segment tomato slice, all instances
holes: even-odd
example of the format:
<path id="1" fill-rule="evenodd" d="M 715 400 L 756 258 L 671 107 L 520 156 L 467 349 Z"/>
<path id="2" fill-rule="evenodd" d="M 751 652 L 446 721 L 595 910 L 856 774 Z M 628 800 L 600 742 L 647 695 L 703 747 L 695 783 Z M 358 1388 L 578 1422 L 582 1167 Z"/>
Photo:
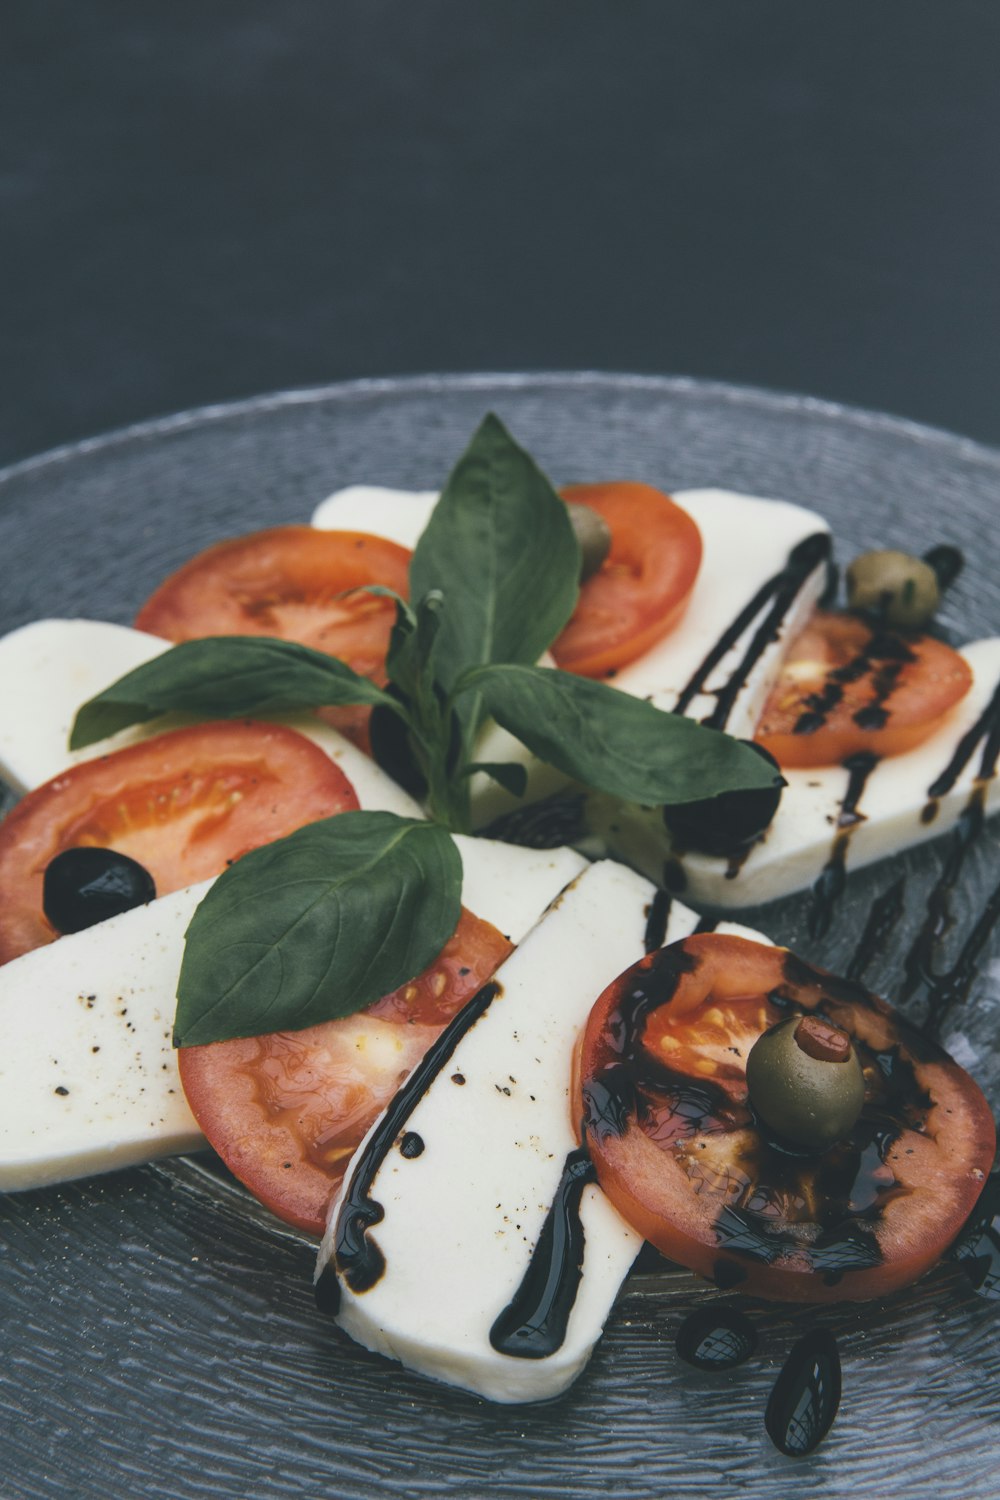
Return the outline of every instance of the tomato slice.
<path id="1" fill-rule="evenodd" d="M 181 1079 L 192 1111 L 205 1135 L 230 1170 L 277 1216 L 310 1234 L 323 1235 L 330 1201 L 339 1187 L 348 1162 L 369 1127 L 450 1019 L 487 981 L 512 950 L 510 942 L 490 924 L 463 910 L 459 925 L 438 959 L 423 974 L 359 1014 L 300 1030 L 181 1049 L 178 1055 Z"/>
<path id="2" fill-rule="evenodd" d="M 903 753 L 927 739 L 972 685 L 972 672 L 965 659 L 947 645 L 931 637 L 873 627 L 857 616 L 842 613 L 817 613 L 791 645 L 777 683 L 765 706 L 754 738 L 785 767 L 811 767 L 837 764 L 856 752 L 868 752 L 881 757 Z"/>
<path id="3" fill-rule="evenodd" d="M 26 795 L 0 824 L 0 963 L 57 938 L 42 909 L 44 869 L 58 853 L 74 846 L 110 847 L 139 861 L 153 876 L 158 896 L 217 874 L 247 851 L 284 836 L 309 822 L 359 807 L 353 788 L 341 770 L 310 740 L 283 726 L 250 722 L 222 722 L 172 731 L 76 766 Z"/>
<path id="4" fill-rule="evenodd" d="M 407 598 L 410 552 L 396 543 L 364 533 L 324 531 L 307 526 L 288 526 L 257 532 L 210 546 L 168 577 L 142 606 L 135 620 L 136 628 L 178 642 L 216 634 L 268 635 L 301 643 L 345 660 L 356 672 L 385 685 L 384 662 L 396 609 L 391 599 L 359 591 L 342 598 L 344 592 L 379 584 Z M 353 707 L 322 710 L 322 717 L 367 749 L 368 708 Z"/>
<path id="5" fill-rule="evenodd" d="M 565 501 L 584 504 L 602 516 L 611 530 L 611 551 L 598 572 L 581 586 L 578 604 L 570 621 L 551 648 L 559 668 L 590 677 L 603 677 L 641 656 L 676 625 L 687 606 L 703 557 L 700 532 L 694 520 L 666 495 L 649 485 L 630 480 L 568 486 L 560 491 Z"/>
<path id="6" fill-rule="evenodd" d="M 786 950 L 723 935 L 699 935 L 652 953 L 619 977 L 599 998 L 589 1019 L 581 1047 L 578 1101 L 599 1183 L 626 1219 L 664 1254 L 723 1286 L 778 1300 L 822 1302 L 878 1297 L 912 1282 L 939 1259 L 973 1208 L 994 1158 L 995 1136 L 991 1111 L 976 1084 L 947 1054 L 861 986 L 811 967 Z M 797 1012 L 817 1012 L 852 1035 L 867 1086 L 861 1116 L 847 1137 L 824 1152 L 796 1154 L 773 1140 L 753 1114 L 746 1087 L 745 1060 L 757 1037 L 777 1021 Z"/>

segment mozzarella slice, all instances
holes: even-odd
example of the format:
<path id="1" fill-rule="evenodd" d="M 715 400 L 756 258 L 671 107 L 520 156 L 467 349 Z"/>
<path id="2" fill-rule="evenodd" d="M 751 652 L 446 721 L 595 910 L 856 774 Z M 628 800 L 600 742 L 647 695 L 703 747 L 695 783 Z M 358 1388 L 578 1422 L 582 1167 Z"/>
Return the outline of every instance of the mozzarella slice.
<path id="1" fill-rule="evenodd" d="M 176 714 L 138 725 L 75 753 L 68 750 L 68 736 L 79 706 L 124 675 L 170 648 L 169 641 L 119 625 L 88 620 L 42 620 L 0 637 L 0 700 L 5 708 L 0 730 L 0 776 L 18 792 L 29 791 L 73 765 L 195 721 L 194 717 Z M 337 763 L 353 785 L 363 809 L 395 812 L 408 817 L 423 816 L 417 804 L 366 755 L 339 733 L 309 713 L 274 718 L 311 739 Z"/>
<path id="2" fill-rule="evenodd" d="M 616 674 L 613 686 L 672 711 L 704 662 L 739 614 L 786 565 L 791 552 L 809 537 L 829 537 L 829 526 L 818 514 L 797 505 L 715 489 L 677 491 L 672 498 L 695 519 L 703 538 L 703 562 L 682 622 L 646 654 Z M 721 725 L 739 738 L 750 735 L 778 674 L 787 646 L 814 608 L 826 582 L 826 563 L 821 561 L 806 571 L 758 656 L 752 646 L 772 604 L 766 599 L 750 615 L 697 691 L 688 697 L 683 712 L 699 720 L 713 712 L 726 685 L 750 665 Z M 324 529 L 367 530 L 412 548 L 425 526 L 438 496 L 432 493 L 399 491 L 367 486 L 352 486 L 326 498 L 316 510 L 311 523 Z M 538 761 L 514 738 L 494 725 L 486 727 L 476 751 L 479 760 L 522 763 L 529 774 L 526 796 L 517 799 L 483 776 L 472 782 L 475 826 L 483 827 L 497 817 L 550 794 L 566 784 L 565 776 Z"/>
<path id="3" fill-rule="evenodd" d="M 357 1342 L 427 1375 L 504 1403 L 547 1399 L 563 1391 L 583 1369 L 642 1242 L 593 1183 L 584 1187 L 579 1211 L 584 1233 L 582 1271 L 562 1341 L 542 1358 L 520 1358 L 494 1348 L 489 1333 L 526 1275 L 570 1153 L 577 1148 L 570 1098 L 572 1056 L 577 1037 L 599 992 L 641 955 L 654 887 L 622 866 L 605 861 L 586 869 L 497 973 L 497 995 L 471 1024 L 451 1027 L 452 1043 L 433 1050 L 356 1152 L 321 1248 L 317 1268 L 320 1305 L 338 1304 L 337 1321 Z M 333 1250 L 357 1200 L 378 1204 L 365 1233 L 377 1267 L 367 1290 Z M 689 935 L 699 919 L 676 902 L 668 915 L 667 942 Z M 762 940 L 759 934 L 728 926 L 727 930 Z"/>
<path id="4" fill-rule="evenodd" d="M 0 1053 L 0 1191 L 34 1188 L 194 1149 L 204 1144 L 181 1088 L 170 1037 L 185 931 L 210 882 L 203 882 L 38 949 L 0 967 L 0 1009 L 5 1041 Z M 465 837 L 457 838 L 463 862 L 463 901 L 517 943 L 586 862 L 570 850 L 532 851 Z"/>
<path id="5" fill-rule="evenodd" d="M 966 646 L 961 652 L 973 670 L 973 686 L 934 735 L 913 750 L 878 761 L 868 775 L 854 782 L 845 766 L 785 770 L 787 784 L 771 825 L 743 858 L 726 859 L 690 852 L 676 862 L 659 808 L 642 808 L 595 795 L 588 800 L 588 824 L 607 849 L 656 880 L 664 880 L 664 865 L 673 860 L 681 866 L 684 892 L 697 901 L 730 909 L 763 903 L 812 885 L 829 869 L 836 883 L 841 875 L 952 830 L 973 797 L 981 800 L 985 813 L 1000 810 L 1000 777 L 978 778 L 983 743 L 972 753 L 950 789 L 934 798 L 930 789 L 950 763 L 964 737 L 982 720 L 1000 686 L 1000 639 L 989 639 Z"/>

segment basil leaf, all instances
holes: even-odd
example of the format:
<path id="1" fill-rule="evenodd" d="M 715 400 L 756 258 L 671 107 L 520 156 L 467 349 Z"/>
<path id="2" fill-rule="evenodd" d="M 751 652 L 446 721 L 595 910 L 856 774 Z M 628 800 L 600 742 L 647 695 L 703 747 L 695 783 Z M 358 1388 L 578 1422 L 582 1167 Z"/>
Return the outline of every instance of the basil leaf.
<path id="1" fill-rule="evenodd" d="M 137 668 L 84 704 L 77 714 L 70 736 L 70 749 L 78 749 L 131 726 L 173 711 L 185 711 L 211 719 L 241 718 L 252 715 L 272 715 L 313 707 L 344 704 L 390 704 L 396 712 L 399 707 L 380 689 L 339 660 L 299 644 L 269 637 L 221 636 L 184 642 Z"/>
<path id="2" fill-rule="evenodd" d="M 502 763 L 484 762 L 470 762 L 463 768 L 462 775 L 468 777 L 480 771 L 489 777 L 512 795 L 518 797 L 524 796 L 527 786 L 527 771 L 525 767 L 515 762 Z"/>
<path id="3" fill-rule="evenodd" d="M 462 878 L 461 858 L 451 837 L 438 825 L 375 812 L 349 812 L 305 826 L 287 838 L 249 853 L 217 879 L 189 925 L 179 983 L 174 1045 L 185 1046 L 305 1027 L 353 1013 L 415 977 L 437 956 L 459 922 Z"/>
<path id="4" fill-rule="evenodd" d="M 439 589 L 446 599 L 436 646 L 436 677 L 448 691 L 468 668 L 500 661 L 534 663 L 570 618 L 578 595 L 580 552 L 565 506 L 530 456 L 515 443 L 497 417 L 486 416 L 449 478 L 414 553 L 410 571 L 411 597 L 417 599 Z M 471 694 L 462 702 L 461 711 L 467 743 L 483 714 L 477 694 Z"/>
<path id="5" fill-rule="evenodd" d="M 781 784 L 779 773 L 754 751 L 737 740 L 600 683 L 553 669 L 497 664 L 468 674 L 467 689 L 478 691 L 494 719 L 544 761 L 586 785 L 628 801 L 647 805 L 676 804 L 709 798 L 726 791 L 771 787 Z"/>

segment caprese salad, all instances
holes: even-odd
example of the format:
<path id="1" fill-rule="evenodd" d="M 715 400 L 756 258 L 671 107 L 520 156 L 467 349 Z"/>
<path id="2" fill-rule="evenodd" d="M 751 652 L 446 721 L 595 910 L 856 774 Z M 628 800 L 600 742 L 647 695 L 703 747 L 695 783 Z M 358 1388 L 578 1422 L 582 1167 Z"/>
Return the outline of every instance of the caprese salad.
<path id="1" fill-rule="evenodd" d="M 321 1239 L 316 1295 L 355 1339 L 424 1372 L 505 1402 L 557 1395 L 582 1369 L 643 1240 L 718 1284 L 805 1303 L 879 1296 L 913 1280 L 941 1257 L 971 1211 L 994 1158 L 993 1120 L 977 1086 L 940 1048 L 854 982 L 824 974 L 754 932 L 697 916 L 676 893 L 738 908 L 818 881 L 828 917 L 845 870 L 984 814 L 994 805 L 1000 736 L 1000 640 L 953 651 L 928 628 L 957 559 L 945 548 L 920 559 L 874 553 L 853 565 L 847 611 L 829 609 L 831 535 L 822 519 L 799 506 L 705 489 L 673 497 L 636 482 L 574 486 L 559 495 L 494 418 L 487 418 L 438 498 L 354 487 L 322 503 L 309 526 L 279 528 L 213 546 L 166 580 L 138 612 L 135 630 L 89 621 L 42 621 L 0 640 L 0 769 L 23 798 L 0 827 L 0 992 L 9 1042 L 0 1063 L 0 1189 L 27 1188 L 211 1143 L 238 1178 L 283 1220 Z M 539 849 L 472 834 L 471 829 L 530 832 Z M 561 845 L 568 829 L 589 857 Z"/>

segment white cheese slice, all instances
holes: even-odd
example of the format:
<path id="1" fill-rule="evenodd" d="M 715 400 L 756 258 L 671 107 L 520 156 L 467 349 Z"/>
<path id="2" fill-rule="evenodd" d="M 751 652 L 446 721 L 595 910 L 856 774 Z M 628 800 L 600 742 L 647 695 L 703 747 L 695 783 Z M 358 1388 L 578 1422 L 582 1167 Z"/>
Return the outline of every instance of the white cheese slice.
<path id="1" fill-rule="evenodd" d="M 693 489 L 674 493 L 672 497 L 697 522 L 703 541 L 703 561 L 689 604 L 679 625 L 651 650 L 616 674 L 612 685 L 668 711 L 674 708 L 694 674 L 738 614 L 785 565 L 793 548 L 810 536 L 830 533 L 827 523 L 815 512 L 788 502 L 743 495 L 719 489 Z M 434 493 L 397 491 L 369 486 L 352 486 L 326 498 L 315 511 L 311 523 L 324 529 L 369 530 L 411 548 L 427 523 L 437 497 Z M 780 669 L 787 646 L 813 610 L 826 582 L 826 568 L 820 563 L 804 580 L 773 638 L 753 664 L 735 698 L 725 728 L 738 737 L 749 737 Z M 476 753 L 483 761 L 514 761 L 525 766 L 529 776 L 525 798 L 516 798 L 483 776 L 475 779 L 472 786 L 475 823 L 481 827 L 503 814 L 558 790 L 567 779 L 535 758 L 511 736 L 496 726 L 486 727 Z M 713 711 L 720 690 L 740 664 L 770 605 L 762 603 L 684 711 L 699 720 Z"/>
<path id="2" fill-rule="evenodd" d="M 930 789 L 951 761 L 960 742 L 985 711 L 1000 685 L 1000 639 L 988 639 L 961 648 L 973 672 L 973 686 L 934 735 L 911 751 L 880 760 L 865 780 L 856 802 L 856 820 L 841 820 L 851 774 L 842 766 L 785 770 L 786 785 L 773 823 L 741 862 L 691 852 L 682 857 L 684 893 L 696 901 L 730 909 L 763 903 L 813 885 L 835 857 L 845 871 L 857 869 L 952 830 L 973 795 L 981 796 L 986 813 L 1000 809 L 1000 777 L 977 782 L 983 746 L 978 747 L 948 793 L 932 800 Z M 642 808 L 595 796 L 588 800 L 588 822 L 608 850 L 659 882 L 664 879 L 664 864 L 673 857 L 660 810 Z"/>
<path id="3" fill-rule="evenodd" d="M 641 954 L 654 887 L 622 866 L 606 861 L 588 868 L 498 971 L 499 994 L 460 1039 L 415 1103 L 375 1174 L 369 1194 L 384 1212 L 367 1233 L 385 1260 L 385 1270 L 368 1290 L 354 1292 L 340 1275 L 338 1323 L 359 1343 L 425 1374 L 501 1402 L 527 1402 L 557 1396 L 579 1374 L 599 1337 L 616 1295 L 642 1243 L 594 1184 L 584 1187 L 580 1211 L 585 1237 L 582 1272 L 563 1342 L 553 1353 L 531 1360 L 496 1351 L 489 1331 L 522 1282 L 576 1137 L 569 1098 L 574 1044 L 598 994 Z M 339 1212 L 379 1127 L 378 1121 L 353 1159 L 321 1249 L 317 1271 L 328 1287 Z M 676 902 L 670 909 L 667 942 L 689 935 L 698 923 L 696 915 Z M 423 1145 L 418 1155 L 404 1155 L 400 1141 L 412 1131 Z M 723 929 L 766 941 L 745 928 Z"/>
<path id="4" fill-rule="evenodd" d="M 5 1038 L 0 1054 L 0 1192 L 30 1188 L 119 1168 L 204 1145 L 181 1088 L 170 1038 L 185 929 L 210 883 L 205 881 L 38 949 L 0 967 L 0 1020 Z M 463 861 L 463 901 L 517 943 L 586 861 L 570 850 L 535 851 L 464 837 L 457 839 Z"/>
<path id="5" fill-rule="evenodd" d="M 122 626 L 101 621 L 52 619 L 35 622 L 0 638 L 0 703 L 5 705 L 0 730 L 0 775 L 17 793 L 30 790 L 64 771 L 67 767 L 195 721 L 191 716 L 171 715 L 131 728 L 76 753 L 68 750 L 68 736 L 79 706 L 124 675 L 170 648 L 169 641 Z M 423 816 L 417 804 L 366 755 L 336 731 L 309 713 L 276 717 L 275 721 L 301 732 L 326 752 L 352 782 L 362 807 L 412 817 Z"/>

